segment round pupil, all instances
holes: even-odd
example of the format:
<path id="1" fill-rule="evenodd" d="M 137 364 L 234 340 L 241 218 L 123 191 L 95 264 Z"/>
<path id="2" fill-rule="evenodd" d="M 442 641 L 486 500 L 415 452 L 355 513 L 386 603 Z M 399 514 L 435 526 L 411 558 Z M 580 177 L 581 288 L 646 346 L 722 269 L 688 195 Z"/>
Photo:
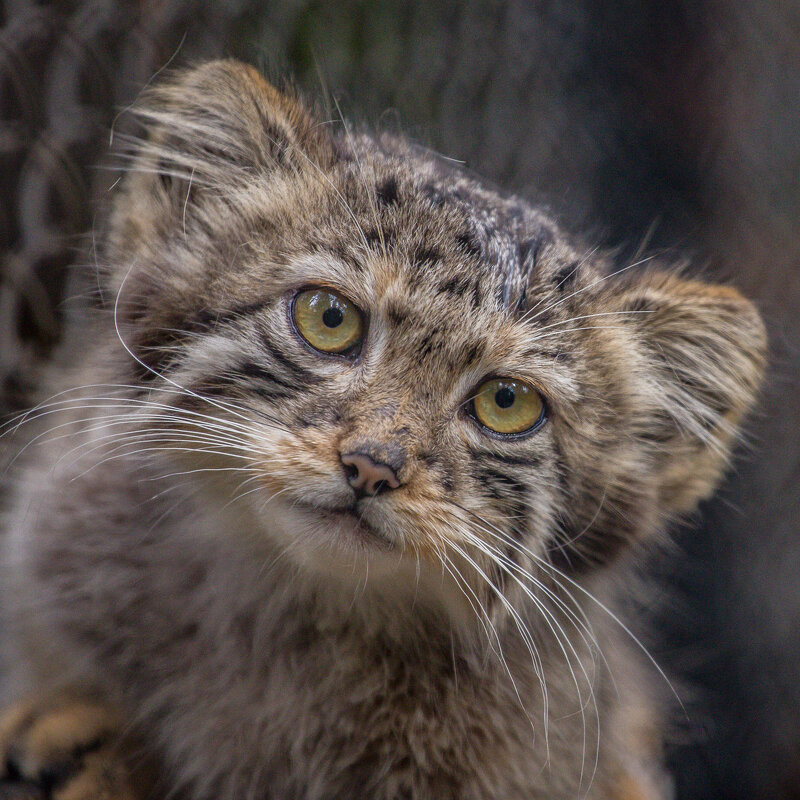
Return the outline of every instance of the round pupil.
<path id="1" fill-rule="evenodd" d="M 500 408 L 503 409 L 509 408 L 514 403 L 515 397 L 515 393 L 513 389 L 509 387 L 503 387 L 496 392 L 494 397 L 496 405 Z"/>
<path id="2" fill-rule="evenodd" d="M 329 328 L 334 328 L 340 325 L 343 320 L 343 313 L 339 308 L 333 307 L 329 307 L 322 313 L 322 320 L 325 326 Z"/>

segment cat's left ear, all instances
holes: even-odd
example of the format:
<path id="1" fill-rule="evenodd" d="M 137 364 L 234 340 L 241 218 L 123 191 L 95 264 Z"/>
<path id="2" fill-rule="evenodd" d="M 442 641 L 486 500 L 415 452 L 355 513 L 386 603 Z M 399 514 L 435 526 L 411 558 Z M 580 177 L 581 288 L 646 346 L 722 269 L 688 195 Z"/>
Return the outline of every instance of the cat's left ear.
<path id="1" fill-rule="evenodd" d="M 331 138 L 299 99 L 289 91 L 280 91 L 251 66 L 231 59 L 214 61 L 183 71 L 144 93 L 142 101 L 131 110 L 145 126 L 148 135 L 140 143 L 139 158 L 151 161 L 152 172 L 163 180 L 173 173 L 188 179 L 193 173 L 198 184 L 219 182 L 229 185 L 241 170 L 251 176 L 281 167 L 298 168 L 311 162 L 323 168 L 332 156 Z"/>
<path id="2" fill-rule="evenodd" d="M 638 382 L 642 400 L 632 434 L 652 452 L 662 509 L 668 513 L 687 512 L 716 488 L 741 422 L 755 402 L 765 369 L 766 341 L 765 327 L 754 305 L 733 288 L 707 284 L 654 271 L 629 280 L 610 300 L 613 309 L 622 312 L 626 328 L 633 331 L 640 358 L 632 368 L 641 371 Z"/>

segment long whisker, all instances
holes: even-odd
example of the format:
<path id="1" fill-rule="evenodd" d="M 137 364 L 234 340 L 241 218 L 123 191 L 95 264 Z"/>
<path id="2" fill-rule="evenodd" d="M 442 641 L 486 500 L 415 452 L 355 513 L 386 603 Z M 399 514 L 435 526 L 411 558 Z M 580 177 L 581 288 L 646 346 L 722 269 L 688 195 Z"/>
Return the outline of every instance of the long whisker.
<path id="1" fill-rule="evenodd" d="M 688 718 L 688 714 L 684 705 L 674 686 L 648 649 L 626 624 L 610 609 L 594 595 L 548 561 L 537 556 L 536 558 L 544 569 L 550 572 L 554 580 L 559 583 L 555 575 L 566 581 L 585 596 L 605 613 L 618 625 L 645 656 L 665 682 L 671 692 Z"/>
<path id="2" fill-rule="evenodd" d="M 588 639 L 587 644 L 593 645 L 605 662 L 602 650 L 592 630 L 586 613 L 576 601 L 572 593 L 565 589 L 568 598 L 575 603 L 575 609 L 571 609 L 563 600 L 541 581 L 529 573 L 525 572 L 526 577 L 550 597 L 572 621 L 574 625 L 584 631 Z M 482 530 L 497 539 L 505 545 L 513 548 L 522 554 L 537 560 L 536 554 L 516 540 L 500 528 L 476 512 L 458 504 L 451 500 L 450 502 L 477 519 Z M 518 569 L 522 569 L 519 565 L 515 565 Z"/>
<path id="3" fill-rule="evenodd" d="M 647 262 L 656 257 L 655 254 L 632 263 L 621 269 L 612 272 L 597 279 L 591 283 L 548 305 L 536 314 L 532 316 L 532 313 L 541 303 L 536 304 L 533 308 L 522 317 L 521 321 L 533 320 L 544 314 L 572 298 L 601 284 L 631 269 Z"/>
<path id="4" fill-rule="evenodd" d="M 477 537 L 470 537 L 471 544 L 486 554 L 518 585 L 539 611 L 554 635 L 555 640 L 564 657 L 577 693 L 579 704 L 579 711 L 583 720 L 583 731 L 584 741 L 581 774 L 581 786 L 583 779 L 583 773 L 586 751 L 586 735 L 587 727 L 585 715 L 585 709 L 589 702 L 593 703 L 597 719 L 599 711 L 592 684 L 593 682 L 587 671 L 583 661 L 573 646 L 570 638 L 566 633 L 558 620 L 546 606 L 514 572 L 518 571 L 527 578 L 533 577 L 523 569 L 507 558 L 501 551 L 487 544 Z M 582 698 L 582 692 L 580 684 L 573 668 L 567 647 L 575 658 L 587 684 L 589 696 L 585 702 Z M 599 752 L 599 738 L 595 755 L 597 760 Z M 597 729 L 599 737 L 599 725 Z"/>
<path id="5" fill-rule="evenodd" d="M 490 649 L 495 653 L 499 662 L 508 676 L 521 707 L 528 716 L 514 677 L 503 651 L 500 635 L 490 617 L 471 585 L 464 577 L 450 558 L 445 553 L 439 553 L 443 567 L 451 576 L 464 595 L 485 632 Z M 469 594 L 476 600 L 474 605 Z M 480 614 L 475 609 L 476 603 Z"/>
<path id="6" fill-rule="evenodd" d="M 246 417 L 249 424 L 245 425 L 230 419 L 204 414 L 195 410 L 147 399 L 115 396 L 90 396 L 82 395 L 57 401 L 54 399 L 68 392 L 61 392 L 9 420 L 2 426 L 14 431 L 23 425 L 49 413 L 81 407 L 80 405 L 70 405 L 95 402 L 109 404 L 96 406 L 96 408 L 113 408 L 115 404 L 121 407 L 138 407 L 142 409 L 158 409 L 189 416 L 243 431 L 258 432 L 258 427 Z M 224 410 L 227 405 L 234 410 L 249 411 L 246 407 L 232 404 L 220 403 L 220 407 Z M 94 387 L 90 385 L 67 391 L 72 392 Z M 140 387 L 120 385 L 120 388 L 140 389 Z M 276 420 L 273 424 L 277 427 L 286 428 Z M 108 385 L 98 385 L 104 388 Z"/>
<path id="7" fill-rule="evenodd" d="M 150 414 L 145 418 L 149 424 L 157 422 L 176 423 L 184 429 L 194 429 L 195 435 L 211 436 L 217 433 L 221 439 L 232 444 L 238 442 L 240 447 L 244 449 L 242 433 L 258 434 L 256 427 L 251 430 L 237 424 L 233 426 L 228 425 L 226 420 L 195 414 L 184 409 L 158 404 L 156 408 L 167 408 L 171 413 Z M 142 419 L 139 414 L 126 413 L 90 416 L 72 420 L 53 426 L 33 437 L 20 448 L 6 467 L 8 470 L 27 449 L 42 440 L 52 441 L 64 437 L 52 435 L 58 430 L 74 428 L 83 425 L 83 432 L 91 433 L 116 426 L 129 426 Z M 87 410 L 111 410 L 117 408 L 128 410 L 125 405 L 114 399 L 113 403 L 84 403 L 78 406 L 67 406 L 68 409 Z M 26 420 L 28 422 L 59 412 L 62 408 L 52 408 Z M 133 405 L 140 410 L 148 408 L 149 404 Z"/>
<path id="8" fill-rule="evenodd" d="M 448 546 L 457 552 L 483 580 L 487 586 L 498 599 L 512 618 L 529 653 L 533 667 L 542 687 L 543 695 L 543 716 L 547 758 L 549 762 L 549 749 L 548 718 L 549 699 L 543 663 L 537 651 L 533 638 L 519 613 L 486 574 L 484 570 L 460 547 L 452 540 L 448 542 Z M 525 706 L 513 675 L 509 672 L 512 685 L 521 707 L 525 711 Z"/>
<path id="9" fill-rule="evenodd" d="M 145 444 L 156 445 L 158 450 L 168 450 L 166 444 L 202 445 L 204 447 L 218 447 L 224 450 L 226 458 L 249 460 L 247 455 L 229 452 L 236 449 L 248 454 L 250 450 L 243 446 L 236 446 L 223 439 L 186 435 L 176 435 L 170 431 L 166 430 L 155 435 L 151 432 L 143 433 L 135 431 L 124 434 L 114 433 L 100 438 L 99 443 L 97 439 L 75 446 L 58 458 L 52 469 L 57 468 L 65 458 L 74 455 L 78 456 L 71 463 L 75 463 L 99 450 L 105 450 L 108 456 L 124 453 L 128 455 L 134 455 L 125 449 Z M 199 447 L 187 449 L 193 452 L 203 452 Z M 109 444 L 115 445 L 109 449 Z"/>
<path id="10" fill-rule="evenodd" d="M 577 321 L 599 317 L 613 316 L 613 317 L 634 315 L 641 314 L 651 314 L 656 313 L 652 310 L 619 310 L 621 311 L 604 312 L 582 315 L 569 318 L 537 329 L 536 334 L 570 324 Z"/>
<path id="11" fill-rule="evenodd" d="M 611 609 L 588 590 L 566 574 L 549 561 L 523 545 L 514 542 L 519 549 L 523 551 L 548 573 L 556 584 L 569 593 L 559 578 L 566 581 L 606 614 L 610 617 L 634 643 L 656 670 L 680 705 L 681 709 L 686 713 L 685 707 L 671 681 L 644 644 L 630 629 Z M 505 538 L 504 531 L 488 523 L 497 533 Z"/>
<path id="12" fill-rule="evenodd" d="M 192 391 L 154 369 L 141 360 L 131 349 L 124 340 L 119 325 L 119 304 L 125 284 L 129 278 L 135 264 L 131 264 L 121 282 L 115 298 L 113 310 L 113 322 L 117 337 L 125 350 L 134 361 L 150 373 L 168 383 L 187 395 L 221 409 L 227 410 L 249 422 L 248 417 L 212 399 Z"/>

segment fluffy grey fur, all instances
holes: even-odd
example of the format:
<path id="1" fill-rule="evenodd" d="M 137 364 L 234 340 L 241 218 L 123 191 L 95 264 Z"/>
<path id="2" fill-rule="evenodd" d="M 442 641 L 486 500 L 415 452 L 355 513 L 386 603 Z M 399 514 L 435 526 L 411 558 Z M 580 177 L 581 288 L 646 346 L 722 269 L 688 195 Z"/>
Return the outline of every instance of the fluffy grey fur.
<path id="1" fill-rule="evenodd" d="M 88 695 L 113 708 L 157 764 L 162 789 L 196 799 L 271 798 L 660 798 L 666 792 L 659 777 L 658 710 L 629 637 L 610 610 L 627 545 L 650 538 L 715 487 L 737 427 L 755 397 L 763 368 L 764 332 L 754 307 L 735 292 L 655 271 L 610 277 L 597 257 L 580 253 L 545 215 L 401 141 L 334 132 L 243 65 L 219 61 L 179 75 L 151 93 L 139 111 L 148 136 L 131 144 L 130 173 L 118 192 L 100 251 L 106 308 L 87 330 L 74 371 L 53 380 L 63 390 L 31 415 L 46 431 L 25 453 L 2 556 L 10 696 Z M 352 358 L 324 356 L 307 346 L 292 325 L 293 296 L 314 285 L 334 288 L 364 311 L 364 347 Z M 546 401 L 546 420 L 522 436 L 497 436 L 478 425 L 471 404 L 476 387 L 492 376 L 512 376 L 533 385 Z M 396 473 L 400 488 L 370 497 L 354 497 L 340 455 L 366 449 Z"/>

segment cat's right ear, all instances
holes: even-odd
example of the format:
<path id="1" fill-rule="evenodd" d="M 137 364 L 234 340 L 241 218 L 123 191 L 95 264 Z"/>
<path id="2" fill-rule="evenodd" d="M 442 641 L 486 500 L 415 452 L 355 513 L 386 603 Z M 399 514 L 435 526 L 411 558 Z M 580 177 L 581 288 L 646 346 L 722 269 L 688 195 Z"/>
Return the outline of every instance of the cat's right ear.
<path id="1" fill-rule="evenodd" d="M 130 110 L 141 126 L 141 136 L 127 138 L 126 169 L 129 173 L 124 189 L 128 198 L 146 198 L 146 204 L 133 203 L 138 220 L 148 216 L 168 222 L 177 214 L 183 222 L 206 197 L 232 196 L 238 187 L 261 179 L 266 180 L 277 171 L 304 169 L 324 170 L 335 157 L 333 140 L 326 127 L 320 125 L 297 97 L 274 88 L 255 68 L 233 60 L 218 60 L 181 72 L 144 93 L 141 101 Z"/>
<path id="2" fill-rule="evenodd" d="M 335 139 L 328 126 L 320 125 L 299 99 L 270 85 L 254 68 L 232 60 L 219 60 L 179 72 L 145 92 L 140 102 L 131 111 L 141 128 L 138 136 L 120 137 L 125 144 L 125 178 L 115 190 L 98 260 L 104 297 L 114 298 L 115 319 L 142 356 L 157 350 L 158 331 L 181 328 L 204 301 L 196 291 L 207 284 L 214 270 L 224 269 L 230 262 L 229 246 L 236 248 L 244 241 L 271 200 L 282 196 L 278 184 L 296 184 L 303 175 L 320 178 L 337 158 Z"/>

